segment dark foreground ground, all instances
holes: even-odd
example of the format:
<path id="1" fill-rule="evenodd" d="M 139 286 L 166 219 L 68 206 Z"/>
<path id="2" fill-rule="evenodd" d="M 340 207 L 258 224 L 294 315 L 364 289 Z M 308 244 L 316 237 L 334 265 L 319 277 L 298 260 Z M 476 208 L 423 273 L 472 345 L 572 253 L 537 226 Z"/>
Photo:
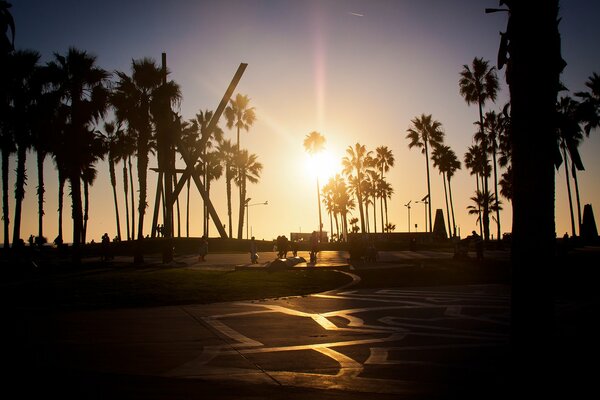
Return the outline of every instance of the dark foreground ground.
<path id="1" fill-rule="evenodd" d="M 176 357 L 171 350 L 159 354 L 138 352 L 139 342 L 130 343 L 123 338 L 104 344 L 105 327 L 92 328 L 107 307 L 79 301 L 73 310 L 62 297 L 60 305 L 44 291 L 41 296 L 30 288 L 41 290 L 51 281 L 61 280 L 64 293 L 70 290 L 65 272 L 76 286 L 78 277 L 103 276 L 102 283 L 116 273 L 123 273 L 122 266 L 91 265 L 84 275 L 76 271 L 50 273 L 42 277 L 13 279 L 2 284 L 2 345 L 6 349 L 3 359 L 3 388 L 15 391 L 7 398 L 34 398 L 54 396 L 89 399 L 119 398 L 128 399 L 180 399 L 203 398 L 226 399 L 284 399 L 513 398 L 515 393 L 509 386 L 508 346 L 500 341 L 491 354 L 484 349 L 468 352 L 450 353 L 435 350 L 429 353 L 427 362 L 419 358 L 402 359 L 409 364 L 390 364 L 369 372 L 372 365 L 359 347 L 354 352 L 336 349 L 353 360 L 362 360 L 364 371 L 360 374 L 380 374 L 366 377 L 380 379 L 382 388 L 389 384 L 389 378 L 405 379 L 420 389 L 428 387 L 433 390 L 399 390 L 396 385 L 391 392 L 350 390 L 331 386 L 325 390 L 312 383 L 294 384 L 250 383 L 234 379 L 188 379 L 163 373 L 152 373 L 165 358 Z M 264 295 L 256 291 L 248 298 L 279 297 L 278 301 L 256 303 L 313 313 L 354 308 L 365 322 L 376 325 L 384 321 L 410 321 L 409 331 L 426 342 L 415 341 L 414 345 L 434 349 L 445 343 L 438 333 L 447 329 L 480 332 L 481 328 L 469 325 L 468 314 L 459 321 L 468 325 L 454 325 L 452 316 L 456 309 L 449 303 L 450 326 L 437 325 L 435 315 L 429 315 L 425 306 L 422 315 L 382 314 L 378 310 L 391 304 L 396 306 L 406 295 L 421 303 L 450 301 L 447 292 L 456 291 L 462 299 L 470 298 L 474 310 L 479 300 L 470 293 L 475 288 L 494 288 L 494 292 L 509 294 L 510 290 L 510 269 L 506 259 L 467 260 L 437 259 L 410 260 L 401 265 L 388 262 L 355 265 L 352 273 L 361 277 L 360 283 L 335 295 L 343 298 L 296 297 L 286 300 L 281 292 L 274 296 L 265 288 Z M 555 266 L 549 266 L 548 271 L 555 279 L 556 320 L 553 345 L 554 372 L 548 379 L 558 397 L 579 398 L 595 387 L 597 369 L 594 365 L 598 357 L 597 318 L 600 302 L 599 278 L 600 252 L 598 248 L 581 248 L 559 257 Z M 297 337 L 317 345 L 321 334 L 304 334 L 299 324 L 260 319 L 257 326 L 237 325 L 235 317 L 226 323 L 256 340 L 277 325 L 292 332 L 279 335 L 268 333 L 269 338 Z M 277 358 L 281 351 L 274 353 L 271 359 L 262 359 L 248 349 L 237 358 L 257 368 L 276 377 L 284 371 L 303 371 L 302 366 L 310 363 L 295 352 L 283 360 Z M 193 306 L 194 302 L 176 296 L 177 302 L 170 304 L 167 296 L 164 305 L 147 298 L 148 303 L 133 303 L 140 310 L 170 310 L 174 303 L 203 317 L 231 312 L 228 305 Z M 222 284 L 218 301 L 243 300 L 240 286 Z M 70 330 L 66 339 L 58 334 L 64 329 L 60 321 L 80 322 L 89 317 L 84 331 Z M 320 281 L 323 286 L 313 286 L 314 292 L 331 289 L 349 281 L 345 276 Z M 281 270 L 280 284 L 315 285 L 316 279 L 301 280 Z M 498 311 L 489 310 L 490 321 L 498 321 L 509 306 L 508 296 L 499 296 Z M 94 363 L 96 358 L 120 360 L 117 349 L 121 349 L 123 365 L 100 368 Z M 346 340 L 344 331 L 333 333 L 328 331 L 326 341 Z M 162 335 L 157 338 L 148 330 L 145 335 L 161 350 Z M 444 369 L 451 353 L 461 368 Z M 164 288 L 173 292 L 184 279 L 171 286 L 155 287 L 156 294 Z M 199 339 L 194 339 L 184 344 L 202 350 Z M 323 379 L 323 371 L 311 370 L 315 380 Z M 424 320 L 431 320 L 426 332 L 419 329 Z M 506 338 L 509 330 L 506 325 L 497 335 Z M 23 297 L 23 291 L 31 294 L 28 301 L 13 301 Z M 72 291 L 73 299 L 85 297 L 82 292 Z M 335 317 L 328 317 L 339 327 L 344 321 Z M 136 321 L 125 318 L 119 323 L 123 326 Z M 127 370 L 127 362 L 134 363 L 128 373 L 114 372 Z M 116 300 L 109 309 L 120 312 Z M 168 344 L 179 349 L 180 339 Z M 485 321 L 486 315 L 477 314 L 478 322 Z M 186 347 L 183 359 L 194 352 Z M 324 301 L 340 302 L 327 308 Z M 231 366 L 225 358 L 219 368 Z M 351 374 L 353 366 L 341 369 Z M 73 317 L 78 312 L 83 312 L 81 319 Z M 86 292 L 94 291 L 94 285 L 89 285 Z M 130 299 L 121 305 L 131 307 Z M 540 366 L 531 365 L 532 373 Z M 304 376 L 296 372 L 293 379 Z M 149 270 L 142 268 L 140 272 L 148 274 Z M 287 367 L 277 367 L 282 361 Z M 137 288 L 130 286 L 133 294 Z M 95 358 L 85 358 L 91 353 Z"/>

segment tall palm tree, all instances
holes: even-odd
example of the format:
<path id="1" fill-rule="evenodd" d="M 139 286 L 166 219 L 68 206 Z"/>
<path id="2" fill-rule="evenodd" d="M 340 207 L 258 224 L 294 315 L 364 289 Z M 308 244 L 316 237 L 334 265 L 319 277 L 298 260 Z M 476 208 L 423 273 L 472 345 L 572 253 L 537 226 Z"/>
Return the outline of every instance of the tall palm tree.
<path id="1" fill-rule="evenodd" d="M 56 92 L 60 94 L 70 113 L 61 143 L 68 151 L 69 156 L 64 159 L 67 174 L 71 188 L 73 227 L 73 236 L 74 260 L 79 261 L 79 247 L 82 238 L 83 220 L 83 213 L 81 199 L 81 173 L 86 164 L 87 141 L 86 137 L 91 129 L 93 122 L 98 120 L 104 113 L 107 105 L 108 91 L 106 87 L 109 75 L 106 71 L 96 66 L 96 58 L 86 52 L 71 47 L 65 56 L 55 53 L 54 58 L 48 65 L 52 83 Z"/>
<path id="2" fill-rule="evenodd" d="M 163 84 L 164 73 L 154 60 L 149 58 L 144 58 L 140 60 L 133 60 L 131 67 L 131 76 L 119 71 L 115 72 L 118 78 L 112 102 L 118 104 L 117 111 L 117 116 L 120 120 L 127 121 L 129 129 L 135 131 L 137 158 L 137 168 L 139 188 L 137 238 L 143 239 L 144 216 L 147 205 L 147 173 L 149 157 L 153 142 L 153 134 L 156 126 L 161 124 L 170 126 L 173 122 L 173 116 L 169 107 L 165 115 L 161 115 L 166 108 L 179 101 L 181 96 L 178 85 L 171 80 Z M 138 261 L 141 261 L 138 254 Z"/>
<path id="3" fill-rule="evenodd" d="M 502 113 L 498 114 L 494 111 L 487 111 L 484 117 L 483 124 L 483 129 L 480 129 L 480 134 L 482 131 L 486 138 L 482 138 L 487 144 L 488 153 L 492 154 L 492 163 L 494 178 L 494 192 L 496 201 L 499 201 L 498 194 L 498 190 L 497 155 L 499 147 L 499 140 L 503 134 L 502 131 L 505 128 L 504 117 Z M 497 231 L 497 239 L 501 240 L 501 234 L 500 211 L 499 207 L 495 207 L 496 211 Z"/>
<path id="4" fill-rule="evenodd" d="M 231 182 L 237 177 L 237 172 L 235 169 L 236 149 L 234 145 L 227 139 L 218 144 L 217 148 L 217 152 L 225 170 L 226 194 L 227 198 L 228 224 L 229 237 L 232 238 L 232 205 L 231 198 L 232 194 L 231 189 Z"/>
<path id="5" fill-rule="evenodd" d="M 461 168 L 461 164 L 453 150 L 449 148 L 444 158 L 443 163 L 446 174 L 446 178 L 448 183 L 448 187 L 452 219 L 453 229 L 453 236 L 456 236 L 456 230 L 457 230 L 454 211 L 453 203 L 453 199 L 451 187 L 451 179 L 454 175 L 457 170 Z"/>
<path id="6" fill-rule="evenodd" d="M 333 237 L 333 217 L 336 213 L 336 207 L 334 195 L 334 183 L 332 176 L 327 183 L 323 186 L 322 191 L 323 198 L 322 201 L 328 213 L 330 221 L 330 231 Z M 336 216 L 336 230 L 337 236 L 339 239 L 339 228 L 338 224 L 337 215 Z"/>
<path id="7" fill-rule="evenodd" d="M 562 98 L 558 101 L 557 108 L 558 132 L 559 136 L 558 138 L 559 146 L 562 151 L 562 159 L 557 159 L 556 167 L 558 168 L 561 162 L 564 161 L 565 172 L 570 212 L 572 231 L 572 236 L 576 236 L 576 226 L 579 230 L 581 226 L 581 209 L 578 185 L 576 185 L 576 193 L 578 217 L 576 224 L 573 213 L 573 208 L 569 174 L 569 160 L 572 164 L 572 173 L 576 184 L 577 183 L 576 174 L 577 170 L 584 170 L 583 163 L 578 148 L 579 144 L 583 139 L 583 131 L 580 125 L 580 121 L 578 117 L 579 103 L 571 98 L 567 96 Z"/>
<path id="8" fill-rule="evenodd" d="M 236 151 L 240 151 L 240 130 L 242 129 L 248 131 L 256 120 L 255 108 L 249 106 L 250 102 L 250 98 L 246 95 L 238 93 L 235 98 L 229 100 L 229 105 L 225 108 L 224 113 L 227 123 L 227 127 L 230 129 L 235 126 L 237 133 Z M 238 225 L 238 238 L 241 239 L 244 214 L 244 206 L 240 204 L 240 209 Z M 240 188 L 240 198 L 243 197 Z"/>
<path id="9" fill-rule="evenodd" d="M 380 176 L 378 171 L 374 169 L 369 168 L 366 175 L 367 179 L 366 179 L 368 194 L 369 195 L 365 197 L 372 197 L 373 209 L 374 232 L 377 233 L 377 222 L 376 207 L 377 199 L 380 183 Z M 373 165 L 373 161 L 371 159 L 370 164 Z"/>
<path id="10" fill-rule="evenodd" d="M 117 184 L 115 168 L 115 164 L 119 158 L 119 151 L 117 146 L 119 145 L 119 138 L 122 134 L 121 127 L 112 121 L 110 122 L 105 122 L 103 126 L 104 130 L 103 137 L 108 151 L 107 154 L 107 159 L 108 163 L 110 180 L 113 191 L 113 196 L 115 211 L 117 237 L 120 242 L 122 240 L 121 233 L 119 213 L 116 186 Z"/>
<path id="11" fill-rule="evenodd" d="M 375 163 L 376 167 L 379 171 L 382 180 L 385 180 L 385 175 L 394 164 L 395 160 L 392 151 L 386 146 L 380 146 L 376 148 Z M 380 204 L 380 209 L 383 210 L 384 206 L 387 211 L 387 196 L 381 196 L 381 201 L 386 204 Z M 387 213 L 385 223 L 388 224 Z M 385 224 L 382 218 L 382 226 Z"/>
<path id="12" fill-rule="evenodd" d="M 216 143 L 222 142 L 223 138 L 223 131 L 217 124 L 211 132 L 208 131 L 208 126 L 213 116 L 214 112 L 209 110 L 204 111 L 200 110 L 195 116 L 194 120 L 198 126 L 200 138 L 205 144 L 204 148 L 200 149 L 202 161 L 204 165 L 203 169 L 204 173 L 204 179 L 205 190 L 207 190 L 210 181 L 209 176 L 211 169 L 216 172 L 215 158 L 213 157 L 210 161 L 206 160 L 207 154 L 207 150 L 213 148 Z M 203 229 L 204 235 L 208 236 L 210 217 L 208 210 L 208 206 L 206 202 L 204 202 L 204 227 Z M 218 179 L 222 172 L 222 168 L 217 177 L 213 175 L 212 179 Z M 208 165 L 206 164 L 212 161 L 212 165 Z"/>
<path id="13" fill-rule="evenodd" d="M 25 195 L 26 175 L 26 155 L 32 145 L 33 139 L 34 122 L 38 117 L 37 104 L 41 95 L 41 83 L 38 78 L 39 72 L 38 62 L 40 57 L 39 53 L 29 50 L 18 50 L 9 55 L 7 61 L 7 92 L 10 105 L 8 109 L 9 115 L 9 123 L 7 127 L 12 131 L 17 155 L 17 163 L 15 189 L 15 213 L 13 229 L 13 245 L 20 243 L 20 236 L 22 204 Z"/>
<path id="14" fill-rule="evenodd" d="M 306 152 L 312 157 L 324 150 L 326 141 L 325 137 L 317 131 L 313 131 L 305 136 L 303 143 Z M 322 223 L 321 206 L 320 193 L 319 178 L 317 173 L 316 179 L 317 187 L 317 192 L 319 223 L 319 241 L 322 237 L 322 229 L 323 225 Z"/>
<path id="15" fill-rule="evenodd" d="M 244 149 L 237 152 L 235 161 L 238 172 L 236 179 L 236 183 L 240 189 L 240 215 L 244 218 L 244 209 L 246 205 L 247 182 L 254 183 L 258 183 L 263 166 L 258 160 L 258 156 L 254 154 L 250 154 L 247 150 Z M 243 227 L 243 218 L 238 226 L 238 239 L 242 239 Z"/>
<path id="16" fill-rule="evenodd" d="M 198 150 L 199 138 L 198 125 L 196 119 L 192 119 L 188 121 L 182 121 L 181 126 L 181 140 L 188 152 L 192 157 L 196 156 Z M 186 183 L 186 237 L 189 237 L 190 233 L 189 227 L 190 211 L 190 191 L 191 179 L 188 179 Z"/>
<path id="17" fill-rule="evenodd" d="M 444 133 L 440 122 L 432 119 L 432 115 L 427 115 L 423 114 L 419 117 L 416 117 L 411 120 L 412 127 L 407 130 L 408 133 L 406 138 L 410 140 L 409 149 L 414 147 L 421 148 L 422 154 L 425 154 L 427 179 L 428 206 L 429 224 L 429 231 L 432 232 L 432 201 L 430 187 L 429 158 L 429 147 L 432 146 L 434 147 L 443 143 Z"/>
<path id="18" fill-rule="evenodd" d="M 467 105 L 474 104 L 478 104 L 479 114 L 479 123 L 481 135 L 483 139 L 481 143 L 484 155 L 488 152 L 488 145 L 483 132 L 483 109 L 487 100 L 495 101 L 499 85 L 495 67 L 490 67 L 489 62 L 479 58 L 474 58 L 472 64 L 472 68 L 468 65 L 463 65 L 463 69 L 460 73 L 459 86 L 459 91 L 466 101 Z M 485 240 L 489 240 L 489 209 L 486 202 L 483 211 L 483 223 Z M 484 191 L 488 191 L 488 183 L 487 178 L 484 181 Z"/>
<path id="19" fill-rule="evenodd" d="M 384 210 L 386 225 L 388 224 L 388 204 L 387 200 L 391 198 L 394 192 L 394 190 L 391 184 L 384 179 L 380 181 L 380 196 L 384 198 Z"/>
<path id="20" fill-rule="evenodd" d="M 343 172 L 348 178 L 355 193 L 359 210 L 361 228 L 361 232 L 366 232 L 365 217 L 363 206 L 364 201 L 361 186 L 365 179 L 365 174 L 368 167 L 372 152 L 367 150 L 365 146 L 357 142 L 354 147 L 350 146 L 346 149 L 346 156 L 344 156 L 342 160 Z"/>

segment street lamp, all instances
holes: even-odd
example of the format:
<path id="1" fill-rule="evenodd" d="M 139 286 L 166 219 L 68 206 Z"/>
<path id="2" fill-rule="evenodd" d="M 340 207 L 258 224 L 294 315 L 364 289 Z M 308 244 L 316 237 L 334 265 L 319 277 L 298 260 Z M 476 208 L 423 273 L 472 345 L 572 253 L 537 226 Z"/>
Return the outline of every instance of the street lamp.
<path id="1" fill-rule="evenodd" d="M 425 206 L 425 232 L 427 232 L 427 206 L 429 203 L 428 201 L 429 195 L 426 195 L 421 201 L 417 201 L 414 203 L 423 203 Z M 432 230 L 431 227 L 431 221 L 429 221 L 429 227 L 430 231 Z"/>
<path id="2" fill-rule="evenodd" d="M 249 226 L 249 207 L 259 205 L 268 205 L 268 201 L 257 203 L 249 204 L 249 202 L 251 199 L 252 198 L 248 198 L 245 203 L 246 211 L 246 235 L 248 240 L 249 238 L 248 232 Z"/>

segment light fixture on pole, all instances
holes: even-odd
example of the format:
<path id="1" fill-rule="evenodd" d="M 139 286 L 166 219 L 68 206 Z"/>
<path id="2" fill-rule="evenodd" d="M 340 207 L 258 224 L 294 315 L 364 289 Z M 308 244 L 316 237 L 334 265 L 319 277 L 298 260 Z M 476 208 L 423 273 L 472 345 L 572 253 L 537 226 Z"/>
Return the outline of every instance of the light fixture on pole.
<path id="1" fill-rule="evenodd" d="M 429 195 L 427 195 L 423 197 L 421 201 L 417 201 L 414 203 L 421 203 L 425 205 L 425 232 L 427 232 L 427 209 L 427 205 L 429 204 L 428 197 L 429 199 Z M 429 221 L 429 228 L 430 232 L 432 230 L 431 221 Z"/>
<path id="2" fill-rule="evenodd" d="M 249 226 L 249 207 L 259 205 L 268 205 L 268 201 L 257 203 L 249 204 L 249 202 L 251 199 L 252 198 L 248 198 L 245 203 L 246 211 L 246 235 L 248 240 L 249 238 L 248 232 Z"/>

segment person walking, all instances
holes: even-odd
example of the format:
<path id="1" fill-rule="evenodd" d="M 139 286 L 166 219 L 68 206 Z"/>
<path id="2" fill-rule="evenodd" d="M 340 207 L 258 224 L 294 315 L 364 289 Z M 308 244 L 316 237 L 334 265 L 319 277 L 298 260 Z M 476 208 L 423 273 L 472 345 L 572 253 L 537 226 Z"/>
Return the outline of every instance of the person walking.
<path id="1" fill-rule="evenodd" d="M 206 261 L 205 258 L 207 256 L 208 252 L 208 242 L 206 236 L 207 235 L 203 235 L 201 239 L 201 241 L 199 251 L 199 257 L 198 261 L 202 262 Z"/>
<path id="2" fill-rule="evenodd" d="M 250 256 L 251 262 L 252 264 L 256 264 L 258 261 L 257 247 L 256 246 L 255 238 L 253 235 L 250 242 Z"/>

